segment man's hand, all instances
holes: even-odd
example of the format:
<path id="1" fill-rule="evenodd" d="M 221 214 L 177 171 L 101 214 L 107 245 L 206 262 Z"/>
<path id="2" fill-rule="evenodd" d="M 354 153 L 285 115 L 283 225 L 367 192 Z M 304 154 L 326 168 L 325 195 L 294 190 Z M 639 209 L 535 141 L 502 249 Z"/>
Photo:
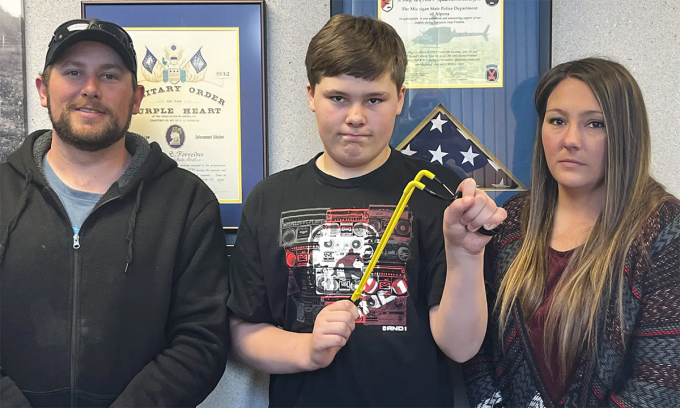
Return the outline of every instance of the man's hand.
<path id="1" fill-rule="evenodd" d="M 324 307 L 318 315 L 315 321 L 312 335 L 309 339 L 309 371 L 327 367 L 333 360 L 338 351 L 346 344 L 355 327 L 355 322 L 358 318 L 358 309 L 350 300 L 342 300 Z"/>
<path id="2" fill-rule="evenodd" d="M 507 216 L 506 210 L 497 206 L 494 201 L 483 191 L 476 188 L 476 183 L 474 179 L 469 178 L 460 183 L 457 190 L 462 192 L 462 198 L 456 200 L 445 210 L 443 228 L 447 252 L 461 249 L 471 255 L 479 255 L 492 237 L 480 234 L 476 232 L 480 227 L 490 230 L 498 226 Z"/>

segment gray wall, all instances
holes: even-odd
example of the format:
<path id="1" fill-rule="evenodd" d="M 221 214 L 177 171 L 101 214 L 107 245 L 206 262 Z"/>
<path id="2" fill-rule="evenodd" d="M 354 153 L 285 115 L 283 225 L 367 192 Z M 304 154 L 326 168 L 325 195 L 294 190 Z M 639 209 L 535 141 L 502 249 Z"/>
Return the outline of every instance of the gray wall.
<path id="1" fill-rule="evenodd" d="M 576 58 L 593 55 L 610 57 L 626 65 L 639 81 L 646 99 L 653 138 L 653 174 L 676 195 L 680 196 L 680 170 L 674 159 L 680 149 L 680 139 L 675 132 L 680 126 L 680 115 L 675 111 L 677 91 L 680 87 L 680 76 L 676 73 L 680 62 L 679 40 L 680 26 L 680 7 L 670 0 L 644 0 L 644 9 L 638 0 L 553 0 L 553 62 L 558 63 Z M 329 0 L 267 0 L 268 104 L 270 171 L 275 172 L 305 162 L 322 148 L 317 136 L 314 118 L 307 105 L 304 88 L 306 81 L 303 62 L 307 43 L 329 17 Z M 51 33 L 59 23 L 80 16 L 80 0 L 25 0 L 28 88 L 28 131 L 51 127 L 46 113 L 40 105 L 32 78 L 40 72 Z M 267 391 L 267 376 L 231 361 L 217 390 L 204 402 L 203 407 L 266 407 Z"/>

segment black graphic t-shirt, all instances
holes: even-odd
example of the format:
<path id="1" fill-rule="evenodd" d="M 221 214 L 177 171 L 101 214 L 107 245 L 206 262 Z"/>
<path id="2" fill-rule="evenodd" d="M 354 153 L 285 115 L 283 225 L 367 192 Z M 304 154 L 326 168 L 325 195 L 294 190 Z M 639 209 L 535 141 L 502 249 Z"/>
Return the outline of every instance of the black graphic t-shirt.
<path id="1" fill-rule="evenodd" d="M 304 165 L 270 176 L 257 185 L 245 203 L 231 266 L 229 307 L 235 315 L 250 323 L 268 323 L 293 332 L 311 332 L 317 315 L 324 306 L 339 300 L 348 299 L 356 288 L 406 186 L 421 169 L 428 169 L 453 190 L 462 180 L 447 168 L 409 157 L 393 150 L 386 164 L 366 175 L 348 180 L 337 179 L 322 172 L 315 165 L 316 157 Z M 415 190 L 367 283 L 359 305 L 359 319 L 347 345 L 341 349 L 328 367 L 311 372 L 270 376 L 270 406 L 453 406 L 453 393 L 447 360 L 434 341 L 429 326 L 429 309 L 440 302 L 445 281 L 446 267 L 442 231 L 442 217 L 447 204 L 420 190 Z M 443 191 L 435 182 L 422 179 L 427 186 L 438 192 Z"/>

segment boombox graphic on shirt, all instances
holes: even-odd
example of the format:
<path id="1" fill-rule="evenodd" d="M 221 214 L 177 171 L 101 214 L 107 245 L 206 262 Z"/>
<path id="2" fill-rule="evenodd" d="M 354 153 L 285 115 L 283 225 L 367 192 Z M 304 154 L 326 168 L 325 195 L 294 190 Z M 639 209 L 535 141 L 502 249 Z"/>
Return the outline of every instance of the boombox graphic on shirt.
<path id="1" fill-rule="evenodd" d="M 348 299 L 356 289 L 393 213 L 395 206 L 372 205 L 362 209 L 308 209 L 283 212 L 280 221 L 280 243 L 285 251 L 285 260 L 289 273 L 288 296 L 286 320 L 294 331 L 311 331 L 317 314 L 327 305 L 340 300 Z M 359 306 L 359 323 L 368 326 L 382 326 L 383 331 L 406 331 L 407 318 L 408 284 L 406 274 L 406 264 L 410 257 L 412 233 L 412 214 L 407 208 L 401 216 L 366 285 Z"/>

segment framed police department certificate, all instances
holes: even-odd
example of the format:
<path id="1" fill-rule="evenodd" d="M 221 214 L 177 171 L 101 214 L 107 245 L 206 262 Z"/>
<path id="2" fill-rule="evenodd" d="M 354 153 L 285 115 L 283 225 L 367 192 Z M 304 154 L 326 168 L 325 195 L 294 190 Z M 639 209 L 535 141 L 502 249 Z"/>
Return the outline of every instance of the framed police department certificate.
<path id="1" fill-rule="evenodd" d="M 450 88 L 503 87 L 503 15 L 504 1 L 500 0 L 376 0 L 378 4 L 378 18 L 388 23 L 398 32 L 404 43 L 408 58 L 408 64 L 405 84 L 406 88 Z"/>
<path id="2" fill-rule="evenodd" d="M 212 189 L 221 205 L 222 219 L 224 228 L 238 228 L 242 202 L 255 184 L 266 175 L 266 151 L 263 1 L 162 2 L 83 2 L 83 18 L 93 17 L 114 22 L 125 28 L 132 38 L 138 58 L 138 82 L 146 88 L 139 114 L 133 116 L 129 130 L 145 136 L 150 142 L 157 142 L 163 151 L 177 162 L 178 166 L 196 174 Z"/>

